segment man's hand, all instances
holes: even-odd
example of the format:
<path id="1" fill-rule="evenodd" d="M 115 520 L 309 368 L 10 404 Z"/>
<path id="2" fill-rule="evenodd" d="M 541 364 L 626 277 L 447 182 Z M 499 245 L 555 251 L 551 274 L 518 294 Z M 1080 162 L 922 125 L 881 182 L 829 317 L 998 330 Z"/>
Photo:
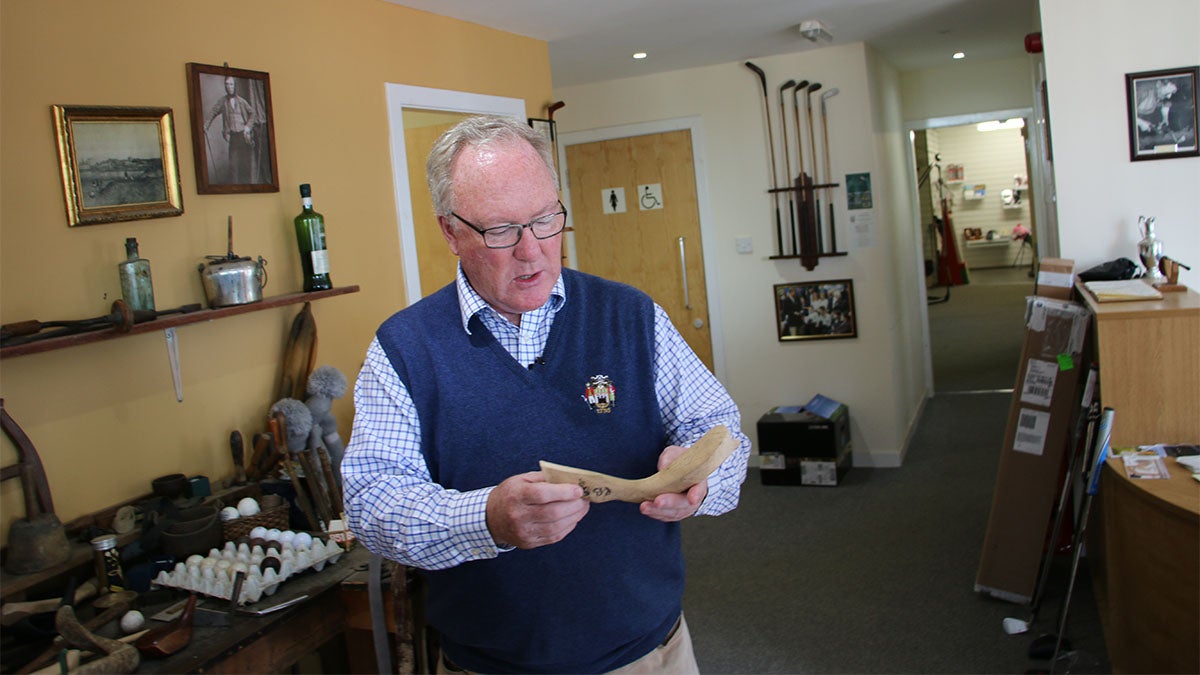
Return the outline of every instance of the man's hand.
<path id="1" fill-rule="evenodd" d="M 487 525 L 497 545 L 529 549 L 555 543 L 566 537 L 589 510 L 590 503 L 582 498 L 582 488 L 573 484 L 553 484 L 545 482 L 539 470 L 510 477 L 498 485 L 489 496 L 486 508 Z"/>
<path id="2" fill-rule="evenodd" d="M 639 507 L 642 514 L 648 517 L 665 522 L 676 522 L 692 516 L 699 508 L 708 492 L 707 477 L 681 493 L 671 493 L 658 495 L 652 500 L 642 502 Z M 687 450 L 683 447 L 674 445 L 666 447 L 660 455 L 657 468 L 660 472 Z"/>

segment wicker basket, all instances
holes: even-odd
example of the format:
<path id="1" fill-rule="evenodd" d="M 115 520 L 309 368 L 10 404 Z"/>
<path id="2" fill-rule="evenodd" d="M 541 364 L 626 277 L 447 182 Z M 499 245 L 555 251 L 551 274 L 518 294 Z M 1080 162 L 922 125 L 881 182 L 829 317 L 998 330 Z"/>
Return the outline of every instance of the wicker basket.
<path id="1" fill-rule="evenodd" d="M 252 516 L 246 516 L 223 522 L 223 533 L 226 541 L 234 541 L 241 537 L 247 536 L 255 527 L 262 526 L 268 529 L 273 529 L 285 530 L 289 529 L 289 504 L 286 500 L 279 505 L 265 509 Z"/>

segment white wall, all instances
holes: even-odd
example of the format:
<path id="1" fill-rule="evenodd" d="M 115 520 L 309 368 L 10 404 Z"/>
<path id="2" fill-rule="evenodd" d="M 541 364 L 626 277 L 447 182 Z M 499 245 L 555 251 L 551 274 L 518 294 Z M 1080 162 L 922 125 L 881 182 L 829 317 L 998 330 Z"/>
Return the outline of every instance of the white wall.
<path id="1" fill-rule="evenodd" d="M 922 120 L 1017 108 L 1030 108 L 1033 103 L 1033 91 L 1030 85 L 1029 58 L 1019 58 L 980 62 L 967 58 L 944 67 L 902 73 L 901 78 L 903 89 L 902 112 L 905 121 Z"/>
<path id="2" fill-rule="evenodd" d="M 1062 256 L 1076 260 L 1077 271 L 1123 256 L 1137 262 L 1138 215 L 1156 216 L 1158 237 L 1164 242 L 1164 253 L 1194 267 L 1192 272 L 1184 271 L 1179 280 L 1191 287 L 1200 287 L 1200 169 L 1200 157 L 1130 162 L 1124 74 L 1200 64 L 1200 3 L 1195 0 L 1155 0 L 1151 3 L 1134 3 L 1127 0 L 1053 0 L 1040 3 L 1058 205 L 1058 216 Z"/>
<path id="3" fill-rule="evenodd" d="M 898 76 L 859 44 L 752 60 L 766 72 L 772 117 L 778 117 L 778 86 L 787 79 L 818 81 L 841 92 L 828 101 L 832 173 L 839 184 L 849 172 L 871 172 L 875 194 L 875 228 L 860 240 L 850 235 L 844 191 L 835 191 L 839 249 L 850 251 L 847 257 L 823 258 L 813 272 L 806 271 L 797 260 L 770 261 L 774 236 L 774 207 L 765 191 L 771 183 L 762 117 L 763 95 L 757 76 L 740 62 L 555 90 L 555 98 L 568 103 L 556 116 L 560 137 L 568 144 L 572 132 L 697 116 L 703 127 L 706 163 L 696 167 L 709 185 L 712 244 L 705 251 L 720 271 L 719 287 L 709 286 L 721 308 L 722 322 L 712 327 L 723 342 L 725 383 L 742 410 L 744 428 L 754 436 L 756 419 L 776 405 L 803 404 L 817 392 L 846 403 L 850 409 L 856 465 L 896 466 L 924 392 L 920 374 L 920 315 L 915 304 L 925 298 L 917 280 L 896 282 L 916 273 L 915 245 L 897 239 L 896 227 L 908 228 L 903 186 L 904 159 L 880 144 L 899 144 Z M 777 341 L 772 290 L 774 284 L 846 278 L 853 279 L 859 338 L 786 343 Z M 753 238 L 754 254 L 738 255 L 734 248 L 735 237 Z M 894 103 L 875 101 L 871 88 L 886 86 Z M 774 140 L 782 147 L 778 128 Z"/>
<path id="4" fill-rule="evenodd" d="M 1024 138 L 1021 129 L 1004 129 L 982 132 L 973 124 L 928 130 L 929 137 L 935 137 L 942 159 L 943 173 L 949 164 L 959 164 L 964 166 L 963 182 L 949 184 L 954 206 L 952 221 L 960 256 L 970 269 L 1009 266 L 1015 261 L 1022 244 L 1011 239 L 1012 229 L 1019 223 L 1031 228 L 1030 211 L 1031 198 L 1028 190 L 1021 191 L 1020 202 L 1012 207 L 1002 205 L 1001 190 L 1014 188 L 1014 175 L 1027 175 Z M 969 242 L 961 235 L 966 228 L 976 228 L 985 233 L 995 230 L 997 239 L 990 241 L 985 239 Z M 964 192 L 980 184 L 987 186 L 984 199 L 966 199 Z M 1024 265 L 1032 264 L 1032 257 L 1026 249 Z"/>

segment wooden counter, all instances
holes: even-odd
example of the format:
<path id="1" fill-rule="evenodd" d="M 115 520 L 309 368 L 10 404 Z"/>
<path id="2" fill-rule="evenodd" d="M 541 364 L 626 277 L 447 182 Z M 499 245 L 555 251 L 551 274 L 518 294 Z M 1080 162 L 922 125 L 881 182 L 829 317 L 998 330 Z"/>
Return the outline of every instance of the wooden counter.
<path id="1" fill-rule="evenodd" d="M 1166 293 L 1161 301 L 1100 302 L 1077 281 L 1077 293 L 1087 304 L 1094 316 L 1102 404 L 1115 410 L 1112 438 L 1113 447 L 1160 443 L 1177 444 L 1200 442 L 1200 295 L 1194 290 Z"/>
<path id="2" fill-rule="evenodd" d="M 1120 457 L 1110 457 L 1104 468 L 1099 492 L 1098 537 L 1089 539 L 1089 556 L 1096 558 L 1093 573 L 1110 662 L 1115 673 L 1200 673 L 1200 486 L 1188 469 L 1171 458 L 1164 460 L 1171 474 L 1170 480 L 1128 479 Z"/>

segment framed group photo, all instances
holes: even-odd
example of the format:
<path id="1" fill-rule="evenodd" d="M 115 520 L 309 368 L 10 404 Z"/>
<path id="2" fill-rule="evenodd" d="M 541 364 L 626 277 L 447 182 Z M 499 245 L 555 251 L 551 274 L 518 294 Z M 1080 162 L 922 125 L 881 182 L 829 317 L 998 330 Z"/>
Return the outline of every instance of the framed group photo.
<path id="1" fill-rule="evenodd" d="M 187 74 L 191 125 L 198 194 L 279 192 L 269 77 L 267 73 L 223 66 L 187 63 Z"/>
<path id="2" fill-rule="evenodd" d="M 1125 74 L 1131 161 L 1185 157 L 1200 156 L 1200 146 L 1197 141 L 1198 120 L 1196 98 L 1198 77 L 1200 66 Z"/>
<path id="3" fill-rule="evenodd" d="M 848 279 L 774 285 L 774 293 L 779 341 L 849 338 L 857 337 L 857 333 L 852 281 Z"/>
<path id="4" fill-rule="evenodd" d="M 182 215 L 183 209 L 172 109 L 158 107 L 70 106 L 53 104 L 52 108 L 68 224 L 72 226 Z"/>

